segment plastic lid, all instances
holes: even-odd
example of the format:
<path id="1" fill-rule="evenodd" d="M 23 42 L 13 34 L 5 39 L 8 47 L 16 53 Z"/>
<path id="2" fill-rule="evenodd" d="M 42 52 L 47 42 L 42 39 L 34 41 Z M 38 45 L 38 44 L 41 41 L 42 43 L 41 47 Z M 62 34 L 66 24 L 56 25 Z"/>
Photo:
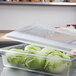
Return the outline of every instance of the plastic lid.
<path id="1" fill-rule="evenodd" d="M 60 30 L 57 29 L 49 26 L 41 25 L 37 24 L 39 25 L 33 25 L 27 26 L 18 30 L 12 32 L 5 35 L 4 38 L 6 38 L 21 42 L 25 43 L 34 44 L 35 44 L 39 46 L 48 47 L 60 48 L 63 49 L 61 48 L 66 49 L 72 49 L 76 47 L 76 46 L 75 42 L 73 45 L 73 40 L 74 42 L 76 38 L 76 34 L 75 33 L 71 34 L 73 33 L 70 34 L 70 32 L 68 32 Z"/>

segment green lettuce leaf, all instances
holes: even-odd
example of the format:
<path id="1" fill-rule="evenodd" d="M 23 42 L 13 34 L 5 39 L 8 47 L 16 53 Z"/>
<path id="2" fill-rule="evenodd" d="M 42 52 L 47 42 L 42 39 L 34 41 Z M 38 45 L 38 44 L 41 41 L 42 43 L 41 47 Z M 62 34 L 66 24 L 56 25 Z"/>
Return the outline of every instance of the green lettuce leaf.
<path id="1" fill-rule="evenodd" d="M 12 65 L 18 65 L 16 66 L 23 64 L 25 61 L 25 55 L 21 54 L 9 53 L 8 52 L 6 58 L 7 56 L 7 62 Z"/>
<path id="2" fill-rule="evenodd" d="M 25 55 L 24 54 L 12 53 L 8 53 L 6 54 L 7 60 L 7 62 L 12 65 L 18 65 L 16 66 L 23 64 L 25 61 Z M 24 52 L 22 49 L 18 49 L 15 48 L 8 50 L 11 51 L 9 50 L 19 52 L 25 53 Z"/>
<path id="3" fill-rule="evenodd" d="M 41 55 L 46 56 L 53 52 L 54 50 L 55 52 L 55 50 L 48 48 L 44 48 L 39 52 L 40 54 Z"/>
<path id="4" fill-rule="evenodd" d="M 41 51 L 41 48 L 35 45 L 29 45 L 25 47 L 25 52 L 28 53 L 35 54 L 37 50 L 38 51 Z"/>
<path id="5" fill-rule="evenodd" d="M 46 63 L 44 69 L 45 69 L 50 72 L 55 73 L 60 73 L 64 71 L 69 65 L 70 67 L 71 62 L 66 60 L 60 59 L 61 58 L 70 59 L 70 57 L 66 55 L 66 54 L 59 51 L 53 51 L 50 55 L 49 53 L 47 60 L 46 58 Z"/>
<path id="6" fill-rule="evenodd" d="M 32 69 L 36 70 L 34 69 L 38 70 L 36 69 L 42 69 L 44 67 L 45 59 L 41 57 L 28 55 L 25 59 L 25 67 Z"/>

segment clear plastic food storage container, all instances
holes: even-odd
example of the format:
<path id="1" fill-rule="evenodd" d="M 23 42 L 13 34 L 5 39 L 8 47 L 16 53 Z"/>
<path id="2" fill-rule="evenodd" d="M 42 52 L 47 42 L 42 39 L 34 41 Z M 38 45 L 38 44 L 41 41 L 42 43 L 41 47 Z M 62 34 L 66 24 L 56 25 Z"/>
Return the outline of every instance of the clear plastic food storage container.
<path id="1" fill-rule="evenodd" d="M 76 59 L 75 57 L 71 56 L 69 51 L 70 51 L 76 47 L 75 42 L 73 45 L 73 40 L 74 42 L 76 38 L 76 34 L 75 33 L 71 33 L 66 31 L 59 30 L 55 28 L 51 28 L 50 26 L 40 25 L 29 25 L 31 26 L 27 26 L 18 30 L 12 32 L 5 35 L 3 38 L 11 39 L 17 41 L 25 43 L 23 44 L 10 47 L 3 48 L 0 50 L 2 53 L 3 62 L 4 66 L 15 68 L 21 69 L 34 72 L 46 74 L 52 75 L 55 74 L 53 75 L 58 75 L 62 76 L 66 71 L 67 73 L 69 68 L 72 64 L 72 61 Z M 66 76 L 65 74 L 64 76 Z"/>
<path id="2" fill-rule="evenodd" d="M 54 49 L 41 47 L 37 48 L 37 49 L 41 48 L 40 49 L 42 50 L 33 50 L 31 48 L 29 49 L 28 47 L 28 50 L 24 50 L 26 49 L 25 48 L 27 49 L 28 46 L 31 46 L 27 44 L 20 44 L 18 45 L 17 45 L 9 47 L 4 48 L 0 51 L 2 51 L 2 58 L 4 66 L 12 68 L 20 69 L 32 72 L 40 73 L 45 74 L 51 75 L 66 76 L 66 75 L 69 71 L 69 68 L 72 64 L 72 60 L 75 60 L 72 58 L 70 58 L 66 52 L 62 52 L 62 51 Z M 27 51 L 31 51 L 30 50 L 34 53 L 27 52 Z M 32 47 L 34 49 L 36 49 L 36 48 Z M 24 51 L 22 51 L 23 49 Z M 37 52 L 34 52 L 35 51 Z M 63 53 L 63 56 L 62 54 Z"/>

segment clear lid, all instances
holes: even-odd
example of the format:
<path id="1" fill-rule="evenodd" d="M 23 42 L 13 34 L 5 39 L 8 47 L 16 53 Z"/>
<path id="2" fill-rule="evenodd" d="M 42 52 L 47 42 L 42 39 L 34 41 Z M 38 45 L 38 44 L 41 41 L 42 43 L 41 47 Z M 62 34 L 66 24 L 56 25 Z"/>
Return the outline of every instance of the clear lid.
<path id="1" fill-rule="evenodd" d="M 34 44 L 38 45 L 39 46 L 44 46 L 57 48 L 70 49 L 70 50 L 76 47 L 76 32 L 65 31 L 57 29 L 53 27 L 43 25 L 37 24 L 38 25 L 33 25 L 27 26 L 12 32 L 5 35 L 4 38 L 6 38 L 14 40 L 25 43 Z"/>

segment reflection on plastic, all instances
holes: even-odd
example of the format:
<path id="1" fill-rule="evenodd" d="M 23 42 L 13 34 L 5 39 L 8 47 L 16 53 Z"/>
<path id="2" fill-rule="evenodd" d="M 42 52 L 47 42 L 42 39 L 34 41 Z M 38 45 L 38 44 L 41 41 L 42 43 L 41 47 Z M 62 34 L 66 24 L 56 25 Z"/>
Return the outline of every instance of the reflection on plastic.
<path id="1" fill-rule="evenodd" d="M 9 68 L 5 67 L 2 72 L 1 75 L 2 76 L 45 76 L 42 74 L 35 73 L 24 71 L 22 70 Z"/>
<path id="2" fill-rule="evenodd" d="M 16 69 L 5 67 L 4 67 L 2 72 L 1 75 L 2 76 L 69 76 L 69 70 L 66 75 L 66 73 L 61 75 L 47 75 L 36 73 L 26 71 L 22 70 Z"/>

